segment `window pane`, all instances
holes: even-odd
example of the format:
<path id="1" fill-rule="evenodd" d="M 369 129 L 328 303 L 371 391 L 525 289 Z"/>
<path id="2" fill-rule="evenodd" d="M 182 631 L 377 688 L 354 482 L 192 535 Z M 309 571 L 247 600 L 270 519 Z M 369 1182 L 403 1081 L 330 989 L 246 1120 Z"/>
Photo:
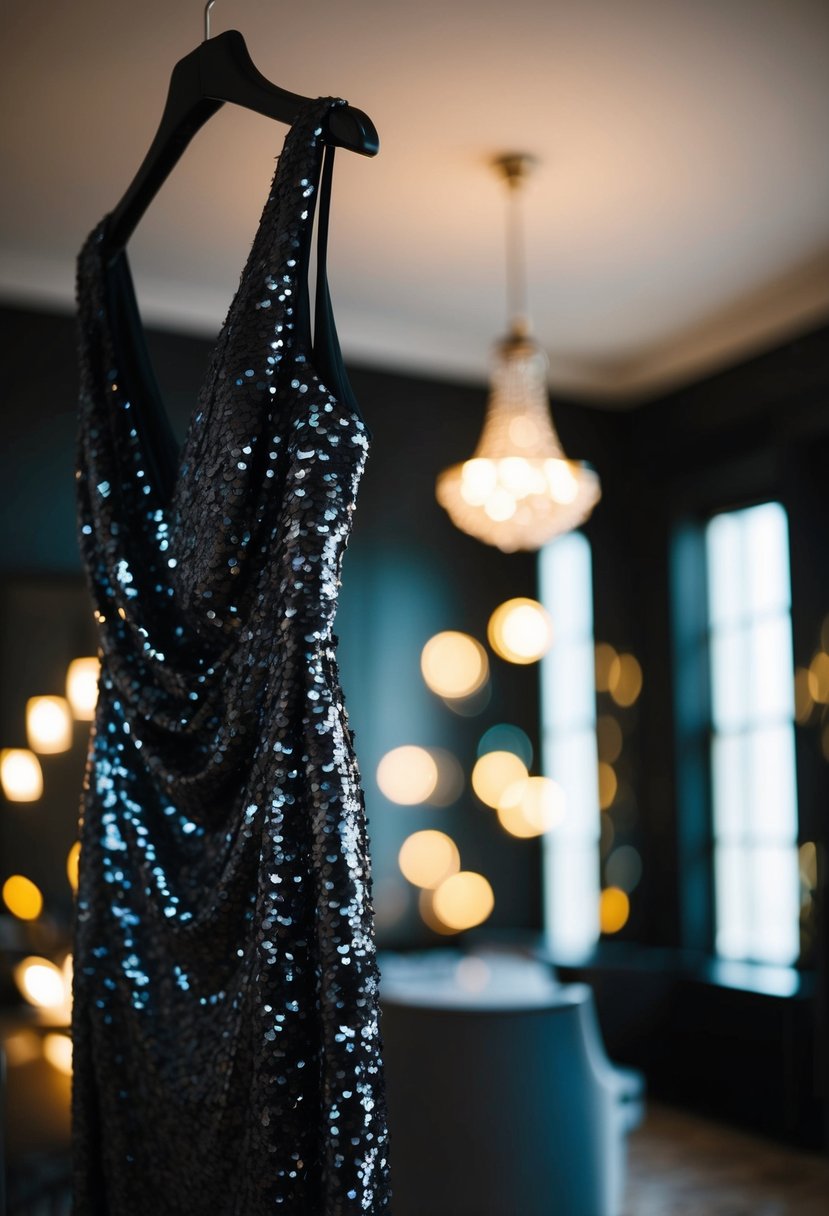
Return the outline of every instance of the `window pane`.
<path id="1" fill-rule="evenodd" d="M 768 503 L 747 510 L 727 513 L 711 519 L 706 535 L 709 618 L 709 650 L 713 732 L 711 754 L 717 952 L 725 957 L 769 963 L 792 963 L 799 953 L 799 895 L 796 846 L 797 821 L 789 554 L 786 514 L 779 503 Z"/>
<path id="2" fill-rule="evenodd" d="M 581 728 L 595 721 L 595 676 L 594 649 L 592 640 L 574 641 L 559 637 L 554 639 L 553 647 L 543 661 L 541 674 L 545 724 L 550 728 Z M 553 616 L 554 627 L 557 619 Z"/>
<path id="3" fill-rule="evenodd" d="M 745 629 L 730 627 L 713 633 L 710 641 L 711 661 L 712 715 L 715 729 L 720 731 L 737 730 L 750 719 L 752 706 L 751 693 L 751 662 L 750 639 Z"/>
<path id="4" fill-rule="evenodd" d="M 747 831 L 747 789 L 746 777 L 750 766 L 749 740 L 741 734 L 715 735 L 712 744 L 712 769 L 714 833 L 716 838 L 725 842 L 736 844 L 745 838 Z"/>
<path id="5" fill-rule="evenodd" d="M 796 847 L 790 847 L 758 848 L 750 856 L 750 928 L 749 957 L 765 962 L 787 965 L 796 961 L 799 953 L 799 916 L 791 914 L 799 907 L 799 879 Z"/>
<path id="6" fill-rule="evenodd" d="M 753 720 L 791 718 L 794 710 L 794 689 L 791 626 L 789 614 L 760 621 L 752 626 L 749 644 L 750 657 L 749 662 L 751 693 L 751 703 L 750 716 Z"/>
<path id="7" fill-rule="evenodd" d="M 710 625 L 714 628 L 741 620 L 744 613 L 744 592 L 742 574 L 742 530 L 736 513 L 718 515 L 710 521 L 706 534 L 709 615 Z"/>
<path id="8" fill-rule="evenodd" d="M 741 513 L 745 532 L 745 568 L 748 579 L 748 599 L 753 615 L 764 615 L 788 610 L 790 603 L 790 578 L 787 523 L 785 511 L 779 503 L 768 503 Z"/>
<path id="9" fill-rule="evenodd" d="M 548 928 L 548 939 L 559 957 L 582 956 L 595 945 L 599 935 L 598 913 L 599 905 L 599 870 L 596 846 L 564 844 L 552 833 L 545 854 L 545 923 Z"/>
<path id="10" fill-rule="evenodd" d="M 539 579 L 541 600 L 553 618 L 554 644 L 541 663 L 541 700 L 543 737 L 543 772 L 561 785 L 565 796 L 565 814 L 562 823 L 543 837 L 545 929 L 550 948 L 560 957 L 584 955 L 598 940 L 599 856 L 600 813 L 598 804 L 595 681 L 593 634 L 591 554 L 589 543 L 581 533 L 573 532 L 547 546 L 539 555 Z"/>
<path id="11" fill-rule="evenodd" d="M 597 842 L 600 832 L 600 813 L 598 799 L 596 735 L 594 729 L 582 730 L 577 732 L 553 733 L 547 736 L 544 749 L 544 771 L 562 787 L 565 795 L 565 816 L 555 833 L 557 837 Z"/>
<path id="12" fill-rule="evenodd" d="M 590 545 L 582 533 L 574 532 L 561 537 L 542 551 L 539 570 L 541 600 L 553 617 L 554 636 L 557 641 L 568 639 L 592 639 L 593 623 L 591 561 Z"/>
<path id="13" fill-rule="evenodd" d="M 793 843 L 797 838 L 797 820 L 794 737 L 791 725 L 786 725 L 758 729 L 746 740 L 751 754 L 746 772 L 748 796 L 748 822 L 749 836 L 760 843 Z"/>
<path id="14" fill-rule="evenodd" d="M 744 849 L 736 845 L 719 844 L 715 853 L 716 952 L 723 957 L 735 959 L 748 959 L 751 955 L 750 908 L 749 893 L 749 866 Z"/>

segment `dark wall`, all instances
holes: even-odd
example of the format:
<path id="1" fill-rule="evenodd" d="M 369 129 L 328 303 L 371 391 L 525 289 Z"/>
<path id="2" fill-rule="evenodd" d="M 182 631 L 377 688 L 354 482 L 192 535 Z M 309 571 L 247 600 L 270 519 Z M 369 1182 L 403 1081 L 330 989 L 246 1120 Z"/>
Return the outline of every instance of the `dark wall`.
<path id="1" fill-rule="evenodd" d="M 554 399 L 555 420 L 569 455 L 591 459 L 603 481 L 603 500 L 585 530 L 594 548 L 595 637 L 638 655 L 645 675 L 642 697 L 624 716 L 625 747 L 618 767 L 622 792 L 609 812 L 618 843 L 635 843 L 645 864 L 628 923 L 615 940 L 604 943 L 587 972 L 598 993 L 603 1028 L 612 1053 L 647 1070 L 654 1091 L 808 1143 L 817 1143 L 826 1090 L 826 887 L 817 893 L 813 945 L 793 1002 L 771 992 L 742 992 L 710 967 L 711 902 L 703 865 L 695 875 L 692 859 L 707 848 L 704 756 L 689 747 L 677 670 L 672 608 L 681 589 L 674 562 L 678 537 L 695 532 L 710 512 L 774 497 L 785 503 L 791 526 L 795 662 L 809 663 L 829 601 L 827 458 L 829 454 L 829 329 L 823 329 L 638 409 L 614 413 Z M 385 801 L 373 776 L 382 753 L 404 742 L 449 748 L 469 775 L 479 734 L 495 721 L 514 721 L 539 743 L 536 673 L 493 660 L 493 700 L 478 718 L 460 718 L 426 690 L 419 672 L 420 649 L 432 632 L 455 627 L 483 638 L 488 615 L 505 597 L 535 593 L 535 560 L 525 555 L 505 556 L 455 531 L 433 498 L 437 471 L 471 454 L 482 422 L 486 389 L 353 368 L 349 372 L 373 441 L 345 567 L 338 622 L 342 676 L 366 788 L 380 942 L 389 945 L 434 942 L 417 915 L 413 891 L 398 877 L 397 850 L 409 831 L 441 826 L 457 839 L 464 867 L 485 872 L 495 888 L 496 910 L 482 933 L 540 929 L 540 851 L 537 843 L 507 838 L 467 788 L 449 808 L 404 808 Z M 7 583 L 22 576 L 79 578 L 72 486 L 75 403 L 74 339 L 72 318 L 0 309 L 4 350 L 1 377 L 5 442 L 0 449 L 0 572 Z M 150 331 L 150 354 L 174 428 L 183 435 L 210 347 L 201 339 Z M 798 732 L 798 772 L 802 837 L 819 845 L 821 883 L 825 884 L 827 776 L 818 721 Z M 24 695 L 60 689 L 3 686 L 4 730 Z M 71 780 L 54 814 L 72 827 L 77 804 Z M 4 807 L 4 860 L 15 846 Z"/>

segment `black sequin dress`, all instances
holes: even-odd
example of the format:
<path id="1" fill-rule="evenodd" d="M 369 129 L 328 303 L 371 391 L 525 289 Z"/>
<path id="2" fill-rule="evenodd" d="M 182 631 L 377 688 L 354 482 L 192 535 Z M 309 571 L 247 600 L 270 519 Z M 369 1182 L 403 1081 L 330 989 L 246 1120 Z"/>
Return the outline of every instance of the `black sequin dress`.
<path id="1" fill-rule="evenodd" d="M 389 1165 L 370 862 L 362 792 L 336 668 L 334 622 L 340 570 L 369 441 L 339 362 L 322 377 L 310 338 L 307 274 L 316 197 L 326 200 L 332 152 L 321 143 L 321 121 L 337 100 L 326 98 L 305 107 L 287 136 L 248 262 L 213 351 L 181 452 L 172 437 L 145 355 L 126 258 L 107 254 L 107 217 L 91 234 L 79 256 L 78 293 L 81 388 L 77 480 L 80 540 L 98 623 L 102 671 L 84 789 L 75 934 L 73 1124 L 76 1216 L 259 1216 L 378 1216 L 389 1211 Z"/>

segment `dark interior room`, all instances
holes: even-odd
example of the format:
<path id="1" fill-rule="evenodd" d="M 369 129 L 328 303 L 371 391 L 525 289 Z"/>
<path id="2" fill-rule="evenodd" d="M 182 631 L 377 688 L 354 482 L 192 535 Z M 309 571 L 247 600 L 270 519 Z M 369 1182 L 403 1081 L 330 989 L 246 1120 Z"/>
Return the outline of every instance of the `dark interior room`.
<path id="1" fill-rule="evenodd" d="M 76 8 L 15 0 L 2 14 L 4 192 L 0 205 L 0 515 L 0 1212 L 15 1216 L 704 1216 L 818 1216 L 829 1211 L 829 68 L 829 8 L 819 0 L 513 4 L 305 4 L 290 12 L 255 0 L 187 6 L 90 2 Z"/>

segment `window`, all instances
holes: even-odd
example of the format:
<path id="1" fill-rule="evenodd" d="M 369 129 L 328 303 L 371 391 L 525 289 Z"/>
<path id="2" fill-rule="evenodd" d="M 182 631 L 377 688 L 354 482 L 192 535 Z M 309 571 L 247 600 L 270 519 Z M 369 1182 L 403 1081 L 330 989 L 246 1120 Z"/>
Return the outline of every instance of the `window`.
<path id="1" fill-rule="evenodd" d="M 545 932 L 550 949 L 559 957 L 576 957 L 591 950 L 599 937 L 599 855 L 600 813 L 598 800 L 595 681 L 593 631 L 591 549 L 585 535 L 574 531 L 541 550 L 539 562 L 540 597 L 553 619 L 554 644 L 541 663 L 542 762 L 544 773 L 560 783 L 567 803 L 563 822 L 543 837 L 544 899 Z"/>
<path id="2" fill-rule="evenodd" d="M 799 955 L 799 906 L 794 726 L 794 700 L 788 533 L 786 513 L 780 503 L 771 503 L 717 515 L 708 522 L 705 539 L 708 597 L 708 648 L 711 691 L 711 775 L 716 953 L 725 958 L 791 965 Z"/>

